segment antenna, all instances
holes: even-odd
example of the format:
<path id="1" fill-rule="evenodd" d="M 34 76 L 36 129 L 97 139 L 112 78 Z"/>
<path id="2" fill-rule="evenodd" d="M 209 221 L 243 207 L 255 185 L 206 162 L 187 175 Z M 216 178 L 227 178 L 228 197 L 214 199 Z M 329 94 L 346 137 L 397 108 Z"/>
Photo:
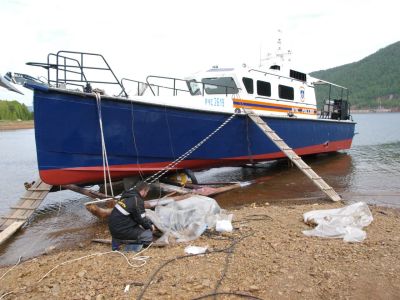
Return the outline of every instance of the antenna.
<path id="1" fill-rule="evenodd" d="M 258 66 L 262 67 L 263 66 L 262 62 L 265 61 L 272 61 L 271 65 L 275 65 L 277 64 L 282 65 L 285 61 L 285 57 L 288 57 L 287 60 L 289 63 L 291 60 L 292 51 L 290 50 L 286 51 L 286 52 L 282 50 L 282 40 L 281 36 L 282 34 L 282 30 L 278 29 L 277 49 L 276 50 L 275 54 L 268 53 L 266 57 L 262 58 L 261 53 L 261 45 L 260 48 L 260 65 Z"/>

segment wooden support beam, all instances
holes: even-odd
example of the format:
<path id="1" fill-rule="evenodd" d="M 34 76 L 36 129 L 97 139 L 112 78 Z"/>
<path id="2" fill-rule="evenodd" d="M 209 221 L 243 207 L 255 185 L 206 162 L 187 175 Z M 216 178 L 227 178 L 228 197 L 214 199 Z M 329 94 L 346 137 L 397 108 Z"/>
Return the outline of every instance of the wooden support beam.
<path id="1" fill-rule="evenodd" d="M 166 192 L 176 192 L 182 194 L 192 193 L 193 191 L 193 190 L 185 188 L 172 185 L 159 182 L 161 183 L 153 183 L 152 185 L 157 188 L 159 188 Z"/>
<path id="2" fill-rule="evenodd" d="M 78 186 L 73 184 L 70 184 L 66 185 L 62 185 L 62 188 L 70 190 L 87 196 L 94 199 L 98 198 L 100 199 L 109 198 L 110 196 L 111 195 L 106 195 L 102 193 L 84 188 Z"/>
<path id="3" fill-rule="evenodd" d="M 18 221 L 14 222 L 10 225 L 4 230 L 0 233 L 0 245 L 4 242 L 10 237 L 19 229 L 22 227 L 25 222 L 26 221 Z"/>
<path id="4" fill-rule="evenodd" d="M 12 209 L 16 209 L 29 210 L 36 210 L 36 208 L 29 207 L 15 206 L 13 206 L 9 207 Z"/>

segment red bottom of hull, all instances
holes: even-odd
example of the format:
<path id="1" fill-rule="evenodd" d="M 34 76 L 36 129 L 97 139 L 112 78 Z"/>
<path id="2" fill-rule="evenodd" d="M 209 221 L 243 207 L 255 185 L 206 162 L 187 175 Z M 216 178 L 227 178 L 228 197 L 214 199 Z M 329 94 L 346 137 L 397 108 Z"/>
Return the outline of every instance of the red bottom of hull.
<path id="1" fill-rule="evenodd" d="M 61 169 L 43 170 L 39 172 L 42 180 L 48 184 L 55 185 L 91 183 L 103 182 L 103 166 L 96 167 L 81 167 Z M 110 166 L 110 172 L 113 180 L 120 179 L 137 175 L 141 173 L 150 174 L 154 173 L 168 165 L 171 162 L 139 164 L 119 165 Z M 178 169 L 190 169 L 195 170 L 226 166 L 235 166 L 249 163 L 251 157 L 247 156 L 226 158 L 215 160 L 187 160 L 183 161 L 178 165 Z M 352 139 L 338 141 L 327 144 L 318 145 L 295 149 L 295 152 L 299 155 L 305 155 L 332 152 L 351 148 Z M 252 156 L 251 159 L 257 162 L 277 159 L 285 157 L 283 152 L 272 153 Z"/>

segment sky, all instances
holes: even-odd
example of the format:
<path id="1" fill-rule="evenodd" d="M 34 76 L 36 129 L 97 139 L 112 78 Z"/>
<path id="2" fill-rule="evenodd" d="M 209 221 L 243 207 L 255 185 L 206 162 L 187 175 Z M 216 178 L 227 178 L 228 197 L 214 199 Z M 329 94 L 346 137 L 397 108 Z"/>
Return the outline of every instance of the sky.
<path id="1" fill-rule="evenodd" d="M 48 53 L 65 50 L 100 53 L 104 55 L 119 78 L 126 77 L 143 81 L 147 75 L 158 75 L 183 77 L 215 65 L 222 67 L 239 66 L 243 64 L 258 66 L 260 58 L 276 51 L 278 38 L 282 38 L 282 48 L 292 52 L 291 61 L 298 71 L 309 72 L 330 68 L 357 61 L 387 46 L 400 40 L 400 32 L 398 22 L 398 2 L 394 0 L 282 0 L 278 1 L 256 0 L 237 1 L 233 0 L 148 0 L 144 1 L 126 0 L 98 1 L 86 0 L 0 0 L 0 18 L 2 26 L 0 36 L 0 74 L 4 75 L 8 71 L 24 73 L 37 77 L 46 75 L 42 69 L 24 65 L 28 61 L 45 62 Z M 15 99 L 28 105 L 32 105 L 32 93 L 24 89 L 25 97 L 0 89 L 0 99 Z"/>

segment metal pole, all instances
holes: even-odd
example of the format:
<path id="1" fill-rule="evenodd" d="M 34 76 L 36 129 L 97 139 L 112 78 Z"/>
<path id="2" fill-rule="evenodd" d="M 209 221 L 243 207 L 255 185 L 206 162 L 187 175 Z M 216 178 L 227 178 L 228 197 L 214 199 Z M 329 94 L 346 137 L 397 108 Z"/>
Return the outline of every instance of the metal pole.
<path id="1" fill-rule="evenodd" d="M 67 63 L 66 64 L 66 59 L 64 56 L 64 82 L 66 85 L 66 73 L 67 73 L 66 69 Z"/>
<path id="2" fill-rule="evenodd" d="M 331 110 L 331 91 L 332 85 L 329 85 L 329 89 L 328 102 L 328 115 L 330 118 Z"/>
<path id="3" fill-rule="evenodd" d="M 81 53 L 81 81 L 83 81 L 83 53 Z"/>

